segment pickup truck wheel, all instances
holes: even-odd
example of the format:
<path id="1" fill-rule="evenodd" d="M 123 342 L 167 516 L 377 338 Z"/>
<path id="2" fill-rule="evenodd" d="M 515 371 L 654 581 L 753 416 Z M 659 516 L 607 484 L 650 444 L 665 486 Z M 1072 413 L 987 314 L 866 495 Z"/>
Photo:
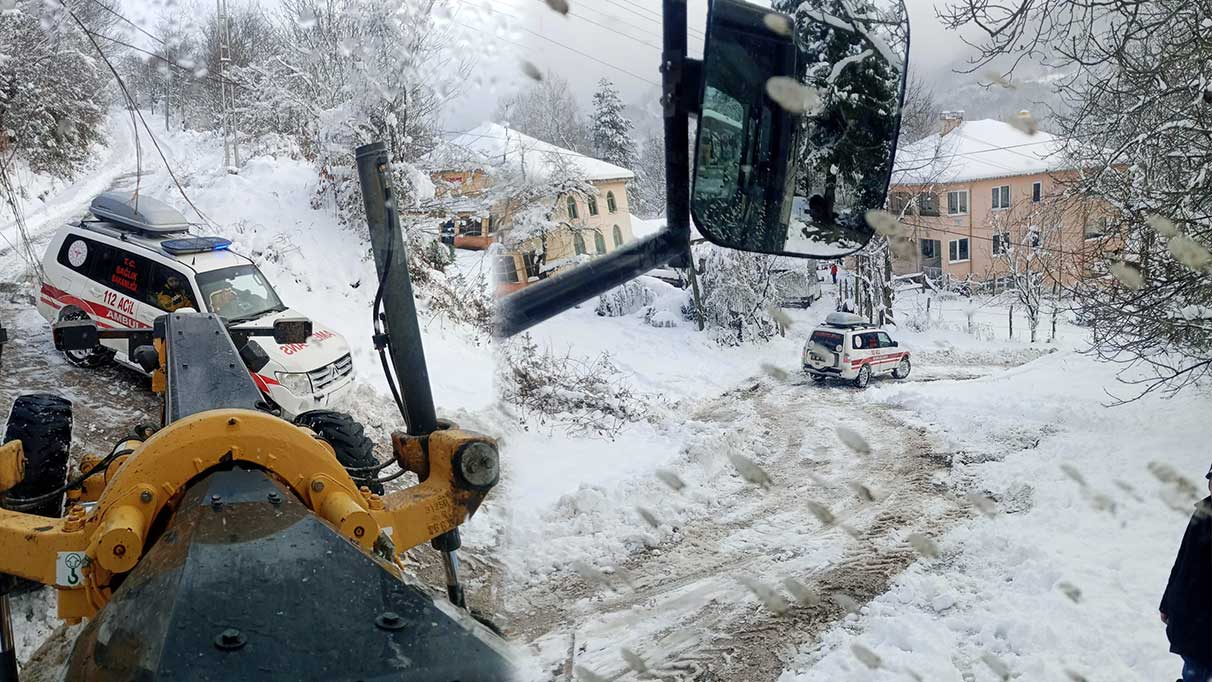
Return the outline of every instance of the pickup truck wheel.
<path id="1" fill-rule="evenodd" d="M 293 419 L 295 424 L 309 428 L 332 447 L 340 464 L 346 468 L 361 469 L 375 466 L 378 462 L 373 451 L 373 442 L 365 435 L 363 426 L 346 413 L 329 410 L 312 410 L 300 414 Z M 363 472 L 350 476 L 357 485 L 369 487 L 373 493 L 383 494 L 384 490 L 383 485 L 373 480 L 380 475 L 376 472 Z"/>
<path id="2" fill-rule="evenodd" d="M 896 379 L 903 379 L 907 378 L 911 370 L 911 364 L 909 358 L 907 357 L 902 359 L 893 372 L 893 377 Z"/>
<path id="3" fill-rule="evenodd" d="M 72 407 L 68 400 L 49 394 L 30 394 L 20 396 L 13 402 L 4 434 L 4 442 L 16 440 L 21 441 L 25 462 L 25 474 L 22 481 L 3 495 L 3 507 L 18 511 L 53 518 L 62 517 L 65 493 L 51 494 L 65 486 L 72 429 Z M 42 586 L 38 583 L 0 573 L 0 592 L 29 592 Z M 28 498 L 44 498 L 40 502 L 22 503 Z"/>
<path id="4" fill-rule="evenodd" d="M 870 365 L 865 364 L 860 369 L 857 376 L 853 381 L 854 384 L 857 388 L 862 389 L 866 388 L 869 383 L 871 376 L 871 372 Z"/>
<path id="5" fill-rule="evenodd" d="M 90 369 L 104 365 L 112 359 L 116 352 L 98 343 L 94 348 L 83 351 L 63 351 L 64 357 L 73 366 Z M 77 308 L 67 308 L 59 316 L 59 321 L 80 320 L 86 320 L 91 318 L 88 314 Z"/>

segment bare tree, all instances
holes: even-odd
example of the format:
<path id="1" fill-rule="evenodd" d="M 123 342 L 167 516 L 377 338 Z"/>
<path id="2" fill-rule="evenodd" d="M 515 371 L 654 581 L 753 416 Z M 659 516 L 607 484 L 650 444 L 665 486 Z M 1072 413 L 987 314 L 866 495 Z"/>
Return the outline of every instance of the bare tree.
<path id="1" fill-rule="evenodd" d="M 973 69 L 1007 55 L 1011 69 L 1024 59 L 1039 59 L 1068 76 L 1056 84 L 1070 111 L 1059 119 L 1073 164 L 1084 171 L 1067 192 L 1099 201 L 1107 209 L 1100 239 L 1104 264 L 1093 269 L 1115 275 L 1076 285 L 1078 316 L 1092 327 L 1092 351 L 1102 358 L 1146 371 L 1120 375 L 1136 389 L 1134 397 L 1156 390 L 1177 391 L 1212 372 L 1212 257 L 1207 249 L 1212 240 L 1212 99 L 1206 67 L 1212 56 L 1206 18 L 1212 15 L 1212 0 L 1017 0 L 997 6 L 978 0 L 953 2 L 941 15 L 953 27 L 972 26 L 979 36 Z"/>
<path id="2" fill-rule="evenodd" d="M 589 127 L 566 79 L 552 71 L 547 71 L 539 81 L 502 99 L 497 106 L 496 118 L 502 123 L 534 138 L 580 153 L 592 154 L 593 146 Z"/>

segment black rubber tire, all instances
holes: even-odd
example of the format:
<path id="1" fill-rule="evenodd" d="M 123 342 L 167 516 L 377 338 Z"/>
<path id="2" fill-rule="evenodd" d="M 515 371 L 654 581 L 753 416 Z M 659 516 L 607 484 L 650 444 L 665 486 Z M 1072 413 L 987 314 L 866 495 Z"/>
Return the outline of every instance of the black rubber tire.
<path id="1" fill-rule="evenodd" d="M 893 372 L 893 377 L 898 380 L 907 378 L 911 371 L 911 363 L 908 357 L 904 357 Z"/>
<path id="2" fill-rule="evenodd" d="M 6 492 L 5 498 L 16 500 L 41 496 L 62 487 L 66 483 L 72 426 L 72 410 L 70 401 L 51 394 L 30 394 L 17 397 L 12 406 L 7 422 L 4 441 L 21 440 L 25 460 L 25 476 L 21 483 Z M 31 508 L 22 507 L 19 511 L 54 518 L 62 517 L 65 495 L 61 494 Z M 40 587 L 39 583 L 0 575 L 0 584 L 16 592 L 27 592 Z"/>
<path id="3" fill-rule="evenodd" d="M 864 365 L 860 368 L 858 376 L 853 381 L 855 387 L 861 389 L 865 389 L 870 382 L 871 374 L 870 365 Z"/>
<path id="4" fill-rule="evenodd" d="M 346 413 L 329 410 L 314 410 L 298 414 L 294 420 L 295 424 L 309 428 L 332 447 L 340 464 L 348 468 L 364 468 L 376 465 L 378 461 L 374 454 L 372 441 L 365 435 L 363 426 Z M 360 486 L 365 485 L 374 493 L 383 495 L 384 489 L 382 484 L 374 481 L 379 473 L 363 473 L 351 477 Z"/>
<path id="5" fill-rule="evenodd" d="M 114 350 L 100 344 L 87 351 L 64 351 L 63 355 L 68 363 L 81 368 L 92 369 L 103 365 L 111 361 L 115 354 Z M 92 319 L 87 313 L 77 308 L 67 308 L 59 316 L 59 321 Z"/>

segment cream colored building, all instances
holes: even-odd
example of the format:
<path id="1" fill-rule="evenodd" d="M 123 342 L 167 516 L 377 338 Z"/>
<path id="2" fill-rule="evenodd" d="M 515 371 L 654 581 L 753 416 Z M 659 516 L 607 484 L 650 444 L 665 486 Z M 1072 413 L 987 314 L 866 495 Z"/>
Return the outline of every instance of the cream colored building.
<path id="1" fill-rule="evenodd" d="M 611 252 L 634 240 L 626 187 L 635 175 L 630 170 L 532 138 L 500 124 L 486 123 L 455 137 L 427 160 L 438 190 L 454 198 L 486 197 L 488 218 L 460 219 L 475 235 L 456 232 L 453 243 L 460 248 L 486 248 L 494 242 L 514 242 L 510 250 L 498 250 L 494 266 L 498 293 L 507 293 L 553 275 L 581 261 Z M 528 205 L 513 205 L 506 192 L 491 193 L 495 177 L 507 177 L 519 182 L 536 181 L 561 172 L 576 173 L 595 190 L 591 193 L 571 192 L 543 198 Z M 519 243 L 508 236 L 524 211 L 536 208 L 535 203 L 557 227 Z"/>
<path id="2" fill-rule="evenodd" d="M 940 132 L 898 150 L 897 167 L 889 193 L 890 209 L 908 229 L 911 248 L 898 253 L 893 262 L 894 274 L 924 273 L 932 277 L 946 276 L 952 279 L 980 281 L 994 279 L 1006 273 L 1010 246 L 1044 245 L 1054 266 L 1048 274 L 1067 283 L 1083 275 L 1090 263 L 1108 249 L 1103 242 L 1105 219 L 1093 202 L 1064 198 L 1064 189 L 1078 172 L 1064 161 L 1063 141 L 1043 131 L 1030 134 L 999 120 L 964 121 L 963 112 L 947 112 Z"/>

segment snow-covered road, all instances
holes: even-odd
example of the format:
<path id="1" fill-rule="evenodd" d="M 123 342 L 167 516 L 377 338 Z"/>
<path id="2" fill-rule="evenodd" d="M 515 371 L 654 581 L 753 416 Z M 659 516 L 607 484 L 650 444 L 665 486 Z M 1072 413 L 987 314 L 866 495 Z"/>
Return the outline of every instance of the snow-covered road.
<path id="1" fill-rule="evenodd" d="M 574 563 L 576 573 L 512 596 L 509 621 L 521 639 L 534 641 L 548 665 L 577 666 L 609 679 L 643 665 L 663 679 L 776 680 L 796 650 L 840 617 L 886 589 L 888 581 L 918 556 L 907 539 L 910 534 L 934 534 L 970 511 L 937 483 L 945 465 L 923 430 L 905 425 L 896 408 L 868 406 L 849 386 L 819 386 L 797 374 L 785 380 L 761 376 L 695 406 L 686 417 L 687 438 L 680 456 L 666 468 L 687 485 L 679 491 L 662 484 L 632 514 L 648 539 L 644 547 L 602 574 L 584 563 Z M 579 513 L 594 514 L 608 501 L 588 489 L 568 501 Z M 861 439 L 844 445 L 838 428 L 849 429 Z M 737 472 L 747 467 L 741 456 L 758 467 L 746 476 Z"/>

